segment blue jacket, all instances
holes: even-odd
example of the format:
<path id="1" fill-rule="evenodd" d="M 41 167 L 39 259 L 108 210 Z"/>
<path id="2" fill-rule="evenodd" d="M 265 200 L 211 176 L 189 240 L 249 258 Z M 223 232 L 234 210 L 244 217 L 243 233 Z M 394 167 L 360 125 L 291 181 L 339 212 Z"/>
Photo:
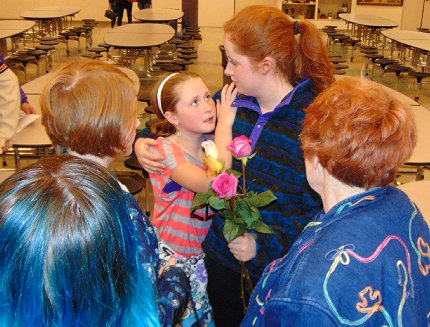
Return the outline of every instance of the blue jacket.
<path id="1" fill-rule="evenodd" d="M 299 136 L 302 130 L 302 123 L 305 116 L 304 108 L 314 100 L 316 92 L 310 79 L 295 87 L 281 102 L 273 112 L 262 114 L 258 104 L 255 98 L 241 96 L 233 102 L 238 109 L 233 127 L 234 137 L 244 135 L 251 138 L 256 156 L 248 161 L 246 169 L 247 189 L 259 192 L 271 189 L 279 199 L 260 211 L 263 219 L 273 230 L 275 234 L 257 234 L 257 257 L 246 263 L 252 277 L 258 279 L 267 265 L 275 259 L 285 255 L 306 224 L 321 208 L 321 202 L 319 196 L 311 190 L 306 180 L 304 162 Z M 214 260 L 233 270 L 240 271 L 240 266 L 229 250 L 222 233 L 224 220 L 220 215 L 215 215 L 211 228 L 203 245 L 204 252 Z M 239 171 L 243 170 L 238 160 L 233 160 L 233 168 Z"/>
<path id="2" fill-rule="evenodd" d="M 371 190 L 340 202 L 327 213 L 321 212 L 305 229 L 286 256 L 271 263 L 266 269 L 250 299 L 248 311 L 241 326 L 403 326 L 426 327 L 430 326 L 430 231 L 421 214 L 403 192 L 393 187 L 384 187 Z"/>
<path id="3" fill-rule="evenodd" d="M 160 276 L 158 276 L 160 267 L 158 243 L 156 232 L 149 219 L 142 211 L 133 196 L 129 192 L 124 192 L 127 199 L 131 217 L 136 228 L 138 243 L 139 258 L 142 265 L 150 277 L 157 291 L 157 295 L 159 314 L 162 326 L 174 326 L 180 321 L 190 297 L 191 291 L 187 276 L 181 268 L 173 266 L 167 267 Z"/>

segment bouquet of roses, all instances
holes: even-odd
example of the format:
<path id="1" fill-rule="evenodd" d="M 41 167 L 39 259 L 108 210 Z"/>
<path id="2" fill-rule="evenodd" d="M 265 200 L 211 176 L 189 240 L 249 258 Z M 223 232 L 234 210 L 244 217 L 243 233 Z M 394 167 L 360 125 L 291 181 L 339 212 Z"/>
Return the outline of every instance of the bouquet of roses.
<path id="1" fill-rule="evenodd" d="M 264 233 L 273 233 L 269 226 L 264 223 L 261 219 L 259 208 L 266 206 L 277 199 L 273 192 L 268 190 L 258 194 L 246 188 L 246 169 L 247 161 L 255 156 L 252 152 L 251 141 L 246 136 L 242 135 L 233 139 L 232 143 L 227 147 L 232 153 L 234 158 L 242 162 L 242 173 L 229 169 L 223 172 L 224 164 L 218 160 L 218 151 L 215 144 L 211 141 L 206 141 L 201 144 L 205 150 L 205 155 L 204 162 L 209 171 L 217 177 L 212 181 L 208 193 L 197 193 L 192 206 L 192 210 L 208 205 L 219 212 L 226 220 L 222 231 L 227 243 L 244 234 L 245 231 L 252 231 Z M 239 183 L 239 179 L 242 176 L 243 183 L 240 191 Z"/>

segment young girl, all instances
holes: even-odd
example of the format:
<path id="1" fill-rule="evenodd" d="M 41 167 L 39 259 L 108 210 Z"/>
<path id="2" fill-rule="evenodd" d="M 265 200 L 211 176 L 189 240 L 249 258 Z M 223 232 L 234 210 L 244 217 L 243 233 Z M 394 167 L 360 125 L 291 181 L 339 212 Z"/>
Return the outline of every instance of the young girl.
<path id="1" fill-rule="evenodd" d="M 137 122 L 136 114 L 137 94 L 136 89 L 126 74 L 112 65 L 92 60 L 80 60 L 69 64 L 60 69 L 48 83 L 41 96 L 42 121 L 53 144 L 62 149 L 63 153 L 93 161 L 107 168 L 116 157 L 128 155 L 132 152 L 132 146 L 136 133 Z M 185 274 L 177 267 L 170 267 L 162 272 L 160 276 L 157 236 L 153 227 L 140 208 L 133 196 L 122 186 L 125 194 L 130 212 L 130 216 L 136 226 L 136 235 L 138 239 L 139 257 L 146 272 L 158 289 L 159 293 L 158 301 L 159 305 L 161 322 L 163 326 L 173 326 L 181 316 L 186 305 L 189 286 Z"/>
<path id="2" fill-rule="evenodd" d="M 158 144 L 150 150 L 164 156 L 163 162 L 166 166 L 162 174 L 150 174 L 155 199 L 154 218 L 153 223 L 157 230 L 159 235 L 166 243 L 167 252 L 181 263 L 190 280 L 192 287 L 193 301 L 184 315 L 183 326 L 191 326 L 197 319 L 201 322 L 213 326 L 212 310 L 209 303 L 206 290 L 207 276 L 201 244 L 205 238 L 211 224 L 212 211 L 198 210 L 192 213 L 190 209 L 196 192 L 207 192 L 211 181 L 213 177 L 206 170 L 203 164 L 204 152 L 201 143 L 208 138 L 207 134 L 214 131 L 216 119 L 216 108 L 208 88 L 199 76 L 190 72 L 170 74 L 162 80 L 153 95 L 152 102 L 161 121 L 157 126 L 153 127 L 156 135 L 170 135 L 158 138 Z M 232 98 L 236 96 L 235 92 L 230 88 Z M 197 317 L 193 311 L 193 305 L 195 305 Z"/>

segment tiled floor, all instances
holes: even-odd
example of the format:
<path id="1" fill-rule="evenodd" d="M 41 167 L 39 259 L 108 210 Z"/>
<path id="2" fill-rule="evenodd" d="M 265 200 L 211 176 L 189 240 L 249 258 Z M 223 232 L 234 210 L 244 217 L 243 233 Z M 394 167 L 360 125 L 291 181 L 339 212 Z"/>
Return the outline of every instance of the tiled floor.
<path id="1" fill-rule="evenodd" d="M 221 54 L 219 47 L 223 42 L 223 32 L 222 28 L 201 28 L 202 40 L 196 40 L 194 43 L 198 51 L 198 59 L 195 60 L 194 64 L 189 66 L 189 70 L 193 71 L 199 74 L 206 82 L 211 91 L 214 92 L 223 86 L 223 69 L 221 65 Z M 358 50 L 355 50 L 353 63 L 349 61 L 351 51 L 348 47 L 337 44 L 333 48 L 333 53 L 342 55 L 349 67 L 346 71 L 346 75 L 358 75 L 362 74 L 366 59 Z M 398 83 L 397 90 L 413 99 L 415 97 L 417 86 L 415 78 L 405 76 L 401 78 Z M 67 62 L 76 58 L 80 57 L 77 46 L 77 42 L 71 42 L 70 47 L 70 56 L 66 56 L 65 45 L 63 44 L 59 45 L 58 59 L 54 61 L 54 68 L 58 66 L 60 62 Z M 380 68 L 374 68 L 374 80 L 392 88 L 396 88 L 396 80 L 393 73 L 383 75 Z M 430 110 L 430 79 L 425 79 L 421 93 L 420 104 Z M 108 23 L 100 23 L 93 31 L 94 46 L 103 41 L 103 36 L 110 27 Z M 117 160 L 112 167 L 113 170 L 126 170 L 122 160 Z M 37 78 L 36 69 L 30 65 L 28 75 L 29 79 Z M 138 61 L 136 65 L 132 68 L 139 73 L 142 69 L 142 64 Z M 24 74 L 18 71 L 19 78 L 22 84 L 24 80 Z M 138 199 L 144 199 L 144 195 L 140 195 Z M 143 111 L 144 105 L 139 110 Z M 75 22 L 76 26 L 81 22 Z"/>

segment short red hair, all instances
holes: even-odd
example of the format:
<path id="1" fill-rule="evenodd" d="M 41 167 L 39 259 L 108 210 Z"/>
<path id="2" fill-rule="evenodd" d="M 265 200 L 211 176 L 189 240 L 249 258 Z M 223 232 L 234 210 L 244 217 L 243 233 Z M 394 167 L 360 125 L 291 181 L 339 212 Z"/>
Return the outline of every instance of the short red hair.
<path id="1" fill-rule="evenodd" d="M 306 109 L 306 116 L 301 137 L 303 150 L 306 157 L 317 156 L 322 166 L 333 176 L 346 184 L 367 189 L 378 186 L 383 186 L 394 180 L 398 169 L 410 156 L 416 142 L 416 131 L 414 117 L 409 106 L 394 98 L 391 92 L 384 90 L 382 86 L 363 78 L 348 77 L 338 81 L 318 96 L 314 102 Z"/>

